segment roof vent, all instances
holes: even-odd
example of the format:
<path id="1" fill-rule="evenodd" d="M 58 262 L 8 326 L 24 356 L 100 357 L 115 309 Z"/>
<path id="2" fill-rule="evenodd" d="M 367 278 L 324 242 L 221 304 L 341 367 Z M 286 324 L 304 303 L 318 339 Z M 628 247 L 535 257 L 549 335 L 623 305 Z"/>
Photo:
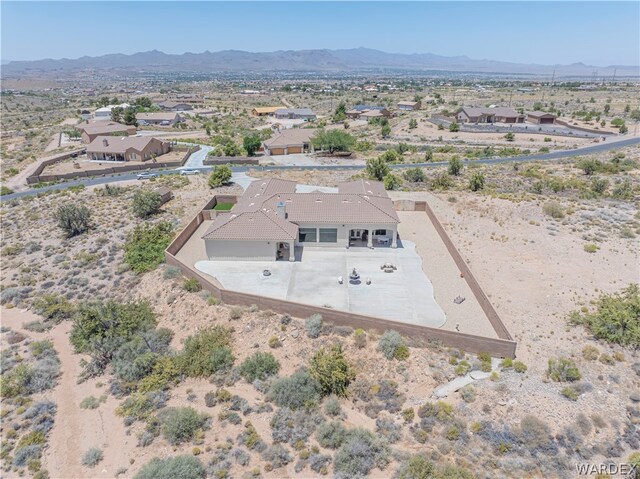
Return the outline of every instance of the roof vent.
<path id="1" fill-rule="evenodd" d="M 107 147 L 108 146 L 109 146 L 108 140 L 106 138 L 104 139 L 103 140 L 103 146 Z"/>
<path id="2" fill-rule="evenodd" d="M 283 219 L 287 219 L 286 207 L 284 202 L 280 201 L 276 203 L 275 211 L 277 216 Z"/>

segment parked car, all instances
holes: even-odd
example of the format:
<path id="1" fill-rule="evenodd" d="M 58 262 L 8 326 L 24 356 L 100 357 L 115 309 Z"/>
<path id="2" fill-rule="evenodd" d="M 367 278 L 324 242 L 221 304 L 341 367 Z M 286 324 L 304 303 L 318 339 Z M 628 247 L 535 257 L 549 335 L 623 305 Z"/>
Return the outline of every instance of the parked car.
<path id="1" fill-rule="evenodd" d="M 195 175 L 200 173 L 200 171 L 195 169 L 184 169 L 180 171 L 180 175 Z"/>
<path id="2" fill-rule="evenodd" d="M 149 179 L 153 178 L 158 177 L 158 174 L 156 173 L 148 172 L 144 172 L 137 175 L 137 179 L 140 180 Z"/>

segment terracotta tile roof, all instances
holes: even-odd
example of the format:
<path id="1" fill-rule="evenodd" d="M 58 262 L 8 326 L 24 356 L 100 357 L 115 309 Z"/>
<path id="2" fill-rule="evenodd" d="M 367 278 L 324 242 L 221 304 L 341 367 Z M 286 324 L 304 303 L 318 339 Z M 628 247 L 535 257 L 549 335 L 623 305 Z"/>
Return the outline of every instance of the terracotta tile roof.
<path id="1" fill-rule="evenodd" d="M 83 131 L 89 135 L 102 134 L 107 134 L 119 132 L 127 132 L 132 130 L 135 131 L 135 126 L 121 124 L 116 122 L 94 122 L 96 123 L 85 124 L 81 124 L 76 126 L 77 130 Z"/>
<path id="2" fill-rule="evenodd" d="M 291 241 L 296 239 L 298 235 L 298 226 L 273 214 L 268 214 L 262 211 L 250 211 L 238 213 L 232 212 L 218 215 L 211 226 L 207 230 L 201 238 L 206 239 L 229 240 L 261 240 L 284 241 Z"/>
<path id="3" fill-rule="evenodd" d="M 379 196 L 386 198 L 388 196 L 384 187 L 383 183 L 377 181 L 373 181 L 362 179 L 353 181 L 340 183 L 338 186 L 338 192 L 348 194 L 363 194 Z"/>
<path id="4" fill-rule="evenodd" d="M 470 117 L 478 117 L 482 115 L 494 115 L 498 117 L 516 117 L 523 116 L 515 110 L 511 108 L 505 107 L 496 107 L 492 108 L 476 107 L 464 107 L 459 111 L 463 111 Z"/>
<path id="5" fill-rule="evenodd" d="M 252 110 L 259 114 L 270 114 L 280 109 L 284 109 L 287 107 L 281 106 L 275 106 L 271 107 L 256 107 Z"/>
<path id="6" fill-rule="evenodd" d="M 539 118 L 546 116 L 550 116 L 554 118 L 557 117 L 553 114 L 548 112 L 540 111 L 527 111 L 526 113 L 527 115 L 532 117 Z"/>
<path id="7" fill-rule="evenodd" d="M 136 120 L 143 120 L 170 121 L 174 121 L 178 116 L 179 118 L 179 113 L 175 112 L 152 112 L 148 113 L 136 113 Z"/>
<path id="8" fill-rule="evenodd" d="M 317 129 L 295 128 L 291 128 L 285 130 L 273 137 L 265 141 L 264 144 L 268 149 L 281 148 L 293 146 L 301 146 L 305 143 L 309 142 L 311 137 L 315 135 Z"/>
<path id="9" fill-rule="evenodd" d="M 92 142 L 88 144 L 86 148 L 88 153 L 124 153 L 131 148 L 137 151 L 142 151 L 153 140 L 160 141 L 150 136 L 128 136 L 124 137 L 110 136 L 97 136 Z"/>

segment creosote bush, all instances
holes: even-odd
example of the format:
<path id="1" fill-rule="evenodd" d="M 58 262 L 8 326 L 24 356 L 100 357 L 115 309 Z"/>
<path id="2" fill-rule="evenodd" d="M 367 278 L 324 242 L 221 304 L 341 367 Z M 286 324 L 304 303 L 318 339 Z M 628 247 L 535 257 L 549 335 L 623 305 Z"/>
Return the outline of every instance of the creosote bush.
<path id="1" fill-rule="evenodd" d="M 207 377 L 219 371 L 229 370 L 232 367 L 234 360 L 231 349 L 231 330 L 220 326 L 213 326 L 187 338 L 182 352 L 177 359 L 177 365 L 181 372 L 190 377 Z"/>
<path id="2" fill-rule="evenodd" d="M 341 478 L 359 477 L 368 475 L 372 469 L 376 468 L 383 469 L 387 466 L 390 460 L 390 450 L 386 442 L 369 431 L 364 429 L 355 429 L 348 432 L 348 438 L 340 447 L 336 453 L 334 460 L 334 467 L 335 477 Z"/>
<path id="3" fill-rule="evenodd" d="M 142 273 L 153 270 L 164 261 L 164 252 L 173 237 L 172 227 L 169 222 L 163 221 L 153 225 L 143 224 L 135 227 L 124 246 L 124 260 L 135 273 Z"/>
<path id="4" fill-rule="evenodd" d="M 378 350 L 389 360 L 393 359 L 404 360 L 408 358 L 409 354 L 408 348 L 403 338 L 397 331 L 391 330 L 387 331 L 380 337 L 378 345 Z"/>
<path id="5" fill-rule="evenodd" d="M 319 337 L 322 331 L 322 316 L 319 314 L 313 314 L 305 320 L 305 329 L 309 338 L 315 338 Z"/>
<path id="6" fill-rule="evenodd" d="M 67 237 L 70 238 L 79 235 L 88 231 L 90 223 L 90 209 L 84 205 L 78 206 L 71 204 L 60 205 L 54 214 L 60 228 L 65 232 Z"/>
<path id="7" fill-rule="evenodd" d="M 573 361 L 567 358 L 559 358 L 555 359 L 549 359 L 548 362 L 547 376 L 552 380 L 556 382 L 573 382 L 579 380 L 581 377 L 580 371 Z"/>
<path id="8" fill-rule="evenodd" d="M 134 477 L 134 479 L 202 479 L 205 475 L 205 470 L 201 462 L 197 458 L 192 455 L 183 455 L 164 459 L 154 458 L 145 465 L 140 470 Z"/>
<path id="9" fill-rule="evenodd" d="M 169 408 L 161 411 L 158 414 L 162 433 L 170 444 L 175 445 L 183 443 L 192 440 L 196 436 L 196 432 L 205 428 L 208 419 L 208 415 L 198 413 L 195 409 L 188 407 L 182 407 L 180 408 Z"/>
<path id="10" fill-rule="evenodd" d="M 134 215 L 140 218 L 145 219 L 150 217 L 158 213 L 162 204 L 162 200 L 160 194 L 154 191 L 143 190 L 139 190 L 134 193 L 131 206 Z"/>
<path id="11" fill-rule="evenodd" d="M 95 467 L 98 463 L 102 461 L 103 457 L 103 453 L 101 449 L 97 448 L 92 448 L 85 452 L 82 458 L 82 464 L 87 467 Z"/>
<path id="12" fill-rule="evenodd" d="M 257 380 L 263 380 L 270 376 L 277 374 L 280 368 L 280 364 L 271 353 L 266 353 L 258 351 L 244 360 L 239 367 L 239 373 L 247 382 L 252 383 Z"/>
<path id="13" fill-rule="evenodd" d="M 309 373 L 320 385 L 324 396 L 334 394 L 338 396 L 345 396 L 349 384 L 355 377 L 355 373 L 350 365 L 344 357 L 341 346 L 337 345 L 328 350 L 320 349 L 311 359 L 309 365 Z"/>
<path id="14" fill-rule="evenodd" d="M 308 408 L 313 408 L 321 401 L 322 389 L 319 383 L 311 376 L 307 370 L 302 369 L 288 377 L 275 379 L 272 384 L 268 394 L 268 398 L 280 407 L 287 407 L 291 409 Z"/>

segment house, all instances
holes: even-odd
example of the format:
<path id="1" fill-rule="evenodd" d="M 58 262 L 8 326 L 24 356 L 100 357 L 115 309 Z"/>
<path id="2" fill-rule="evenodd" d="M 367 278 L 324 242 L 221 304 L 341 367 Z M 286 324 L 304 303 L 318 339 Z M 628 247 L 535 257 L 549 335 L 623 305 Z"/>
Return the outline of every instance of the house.
<path id="1" fill-rule="evenodd" d="M 407 111 L 411 111 L 418 110 L 421 108 L 421 102 L 419 101 L 401 101 L 397 103 L 397 108 L 401 110 Z"/>
<path id="2" fill-rule="evenodd" d="M 153 160 L 157 157 L 169 152 L 171 148 L 169 142 L 160 140 L 150 136 L 133 136 L 125 137 L 97 136 L 86 148 L 87 157 L 91 160 L 98 161 L 142 161 Z"/>
<path id="3" fill-rule="evenodd" d="M 550 113 L 539 111 L 531 111 L 526 113 L 527 117 L 527 121 L 531 123 L 542 124 L 554 124 L 556 119 L 556 115 Z"/>
<path id="4" fill-rule="evenodd" d="M 491 107 L 487 108 L 481 107 L 462 107 L 455 115 L 456 121 L 460 123 L 494 123 L 498 122 L 503 123 L 523 123 L 525 118 L 524 114 L 520 114 L 513 109 L 505 107 Z"/>
<path id="5" fill-rule="evenodd" d="M 189 103 L 167 100 L 165 101 L 158 102 L 158 106 L 162 109 L 166 111 L 176 111 L 174 112 L 192 110 L 193 106 Z"/>
<path id="6" fill-rule="evenodd" d="M 377 116 L 391 117 L 391 112 L 382 106 L 355 105 L 354 107 L 346 112 L 347 117 L 354 119 L 360 119 L 361 115 L 370 111 L 378 111 L 382 115 L 373 115 Z M 367 119 L 366 115 L 366 117 L 361 119 Z"/>
<path id="7" fill-rule="evenodd" d="M 184 121 L 183 117 L 179 113 L 175 112 L 153 112 L 151 113 L 137 113 L 136 118 L 140 126 L 141 125 L 152 125 L 169 126 L 173 126 L 178 123 Z"/>
<path id="8" fill-rule="evenodd" d="M 82 141 L 87 144 L 91 143 L 96 138 L 99 136 L 127 136 L 136 134 L 136 130 L 135 126 L 122 124 L 115 122 L 107 121 L 101 121 L 90 123 L 87 121 L 78 125 L 75 128 L 81 132 Z"/>
<path id="9" fill-rule="evenodd" d="M 284 130 L 268 140 L 263 142 L 265 154 L 272 156 L 299 153 L 305 153 L 314 150 L 310 140 L 316 133 L 316 129 L 300 128 L 292 128 Z"/>
<path id="10" fill-rule="evenodd" d="M 274 116 L 279 119 L 302 119 L 306 121 L 314 120 L 316 119 L 316 115 L 311 109 L 307 108 L 296 108 L 292 109 L 286 108 L 282 108 L 284 109 L 279 109 L 274 112 Z"/>
<path id="11" fill-rule="evenodd" d="M 202 237 L 209 260 L 235 260 L 254 261 L 295 260 L 294 250 L 302 248 L 333 247 L 337 248 L 386 246 L 397 247 L 397 226 L 400 221 L 391 200 L 380 182 L 360 180 L 338 184 L 338 193 L 325 193 L 319 192 L 299 193 L 295 182 L 277 179 L 253 181 L 230 211 L 218 214 Z"/>
<path id="12" fill-rule="evenodd" d="M 274 114 L 277 110 L 286 109 L 286 107 L 282 106 L 273 106 L 271 107 L 256 107 L 252 109 L 252 115 L 257 116 L 265 116 L 269 115 L 270 116 Z"/>
<path id="13" fill-rule="evenodd" d="M 95 110 L 93 115 L 95 120 L 111 120 L 111 113 L 114 108 L 118 107 L 124 109 L 131 107 L 128 103 L 123 103 L 118 105 L 108 105 L 104 107 L 99 108 Z"/>

